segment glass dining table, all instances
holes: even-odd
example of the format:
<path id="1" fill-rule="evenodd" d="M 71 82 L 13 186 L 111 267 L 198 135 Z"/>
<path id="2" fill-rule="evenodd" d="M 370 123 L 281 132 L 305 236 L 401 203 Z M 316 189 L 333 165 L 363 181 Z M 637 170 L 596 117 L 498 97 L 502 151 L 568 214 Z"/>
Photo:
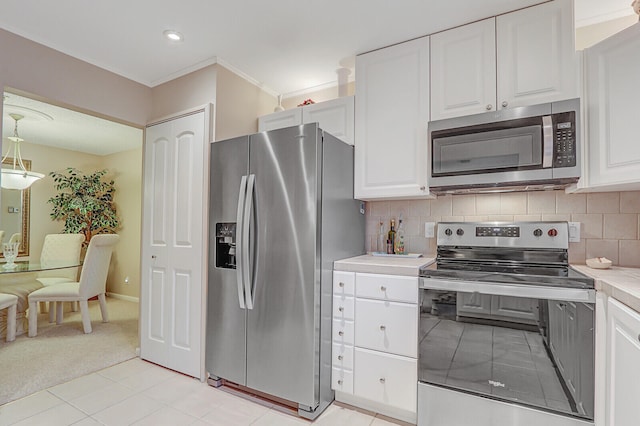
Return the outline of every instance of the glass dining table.
<path id="1" fill-rule="evenodd" d="M 5 268 L 5 264 L 0 264 L 0 275 L 5 274 L 25 273 L 32 272 L 39 272 L 78 267 L 82 266 L 82 261 L 70 262 L 52 262 L 42 263 L 35 261 L 16 261 L 13 267 Z"/>

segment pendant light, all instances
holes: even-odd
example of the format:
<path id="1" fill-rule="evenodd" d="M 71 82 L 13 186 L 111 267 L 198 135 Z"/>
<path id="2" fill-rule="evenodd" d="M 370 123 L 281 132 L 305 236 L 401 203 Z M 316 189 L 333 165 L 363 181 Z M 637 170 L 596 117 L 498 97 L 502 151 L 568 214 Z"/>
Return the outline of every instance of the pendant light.
<path id="1" fill-rule="evenodd" d="M 24 116 L 13 113 L 9 115 L 15 120 L 14 135 L 8 138 L 13 144 L 13 168 L 1 168 L 0 187 L 10 189 L 21 190 L 29 188 L 34 182 L 44 177 L 44 174 L 26 170 L 21 157 L 20 148 L 20 143 L 24 141 L 18 134 L 18 123 Z M 12 150 L 12 146 L 8 148 L 7 154 L 2 157 L 2 164 L 8 157 Z"/>

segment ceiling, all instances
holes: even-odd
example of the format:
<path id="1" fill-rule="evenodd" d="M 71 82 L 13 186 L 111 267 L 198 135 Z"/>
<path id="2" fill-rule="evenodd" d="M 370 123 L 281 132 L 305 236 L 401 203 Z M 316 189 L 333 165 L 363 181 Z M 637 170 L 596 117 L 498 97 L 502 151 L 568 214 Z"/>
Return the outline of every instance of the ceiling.
<path id="1" fill-rule="evenodd" d="M 472 1 L 430 0 L 269 0 L 222 1 L 218 0 L 191 0 L 187 2 L 160 0 L 61 1 L 3 0 L 0 15 L 0 28 L 7 30 L 151 87 L 167 81 L 206 65 L 218 62 L 247 77 L 274 94 L 291 95 L 301 93 L 311 88 L 334 84 L 337 79 L 335 69 L 344 66 L 352 69 L 354 55 L 448 28 L 541 2 L 541 0 L 492 0 Z M 630 0 L 575 0 L 576 24 L 580 26 L 631 14 Z M 177 43 L 166 40 L 162 34 L 165 29 L 177 30 L 184 35 L 184 42 Z"/>
<path id="2" fill-rule="evenodd" d="M 57 148 L 88 153 L 102 156 L 137 148 L 142 145 L 142 130 L 46 103 L 9 93 L 5 93 L 2 137 L 3 156 L 12 145 L 6 138 L 13 135 L 15 122 L 8 114 L 15 113 L 25 117 L 18 122 L 18 135 L 26 141 L 22 143 L 52 146 Z"/>
<path id="3" fill-rule="evenodd" d="M 102 2 L 71 0 L 40 2 L 33 0 L 1 0 L 0 28 L 17 34 L 151 87 L 213 63 L 218 62 L 260 85 L 269 92 L 286 97 L 337 84 L 336 69 L 343 67 L 354 69 L 354 55 L 537 3 L 542 0 L 488 0 L 478 1 L 424 0 L 269 0 L 222 1 L 218 0 L 191 0 L 187 2 L 160 0 L 113 0 Z M 143 131 L 134 128 L 9 93 L 4 102 L 3 141 L 13 133 L 14 123 L 8 114 L 14 112 L 26 116 L 19 124 L 19 133 L 27 142 L 102 155 L 106 155 L 140 146 Z M 576 27 L 580 27 L 632 14 L 631 0 L 575 0 Z M 184 35 L 183 43 L 168 42 L 162 34 L 165 29 L 177 30 Z"/>

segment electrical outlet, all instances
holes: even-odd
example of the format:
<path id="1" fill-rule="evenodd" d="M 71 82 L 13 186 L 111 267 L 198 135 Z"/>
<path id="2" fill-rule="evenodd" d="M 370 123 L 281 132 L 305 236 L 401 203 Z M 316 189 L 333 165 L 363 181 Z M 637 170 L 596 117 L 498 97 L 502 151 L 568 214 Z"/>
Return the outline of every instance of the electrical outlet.
<path id="1" fill-rule="evenodd" d="M 435 236 L 435 222 L 425 222 L 425 238 L 434 238 Z"/>
<path id="2" fill-rule="evenodd" d="M 569 242 L 580 242 L 580 237 L 581 223 L 579 222 L 569 222 Z"/>

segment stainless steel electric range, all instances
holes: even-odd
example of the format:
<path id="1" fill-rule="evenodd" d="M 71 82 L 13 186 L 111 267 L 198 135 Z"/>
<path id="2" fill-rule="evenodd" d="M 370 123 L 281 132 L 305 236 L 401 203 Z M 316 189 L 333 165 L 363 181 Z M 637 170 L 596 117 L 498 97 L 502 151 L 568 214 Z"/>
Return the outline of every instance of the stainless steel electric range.
<path id="1" fill-rule="evenodd" d="M 548 426 L 592 425 L 594 416 L 594 353 L 595 293 L 593 280 L 574 270 L 568 263 L 569 230 L 567 222 L 465 223 L 438 223 L 436 263 L 421 270 L 420 289 L 418 424 L 424 426 L 472 425 L 477 426 L 527 426 L 541 424 Z"/>

